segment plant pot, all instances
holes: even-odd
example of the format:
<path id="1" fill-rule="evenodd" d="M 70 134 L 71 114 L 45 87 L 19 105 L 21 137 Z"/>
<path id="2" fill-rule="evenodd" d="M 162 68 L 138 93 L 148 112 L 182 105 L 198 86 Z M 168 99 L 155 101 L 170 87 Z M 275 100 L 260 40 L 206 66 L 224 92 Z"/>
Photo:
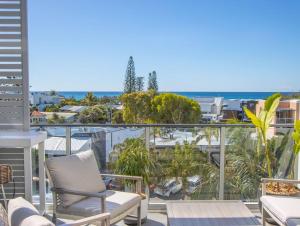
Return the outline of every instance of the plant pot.
<path id="1" fill-rule="evenodd" d="M 288 196 L 294 196 L 299 194 L 300 193 L 300 189 L 293 185 L 292 184 L 275 182 L 271 182 L 266 184 L 266 190 L 267 194 L 275 195 Z"/>

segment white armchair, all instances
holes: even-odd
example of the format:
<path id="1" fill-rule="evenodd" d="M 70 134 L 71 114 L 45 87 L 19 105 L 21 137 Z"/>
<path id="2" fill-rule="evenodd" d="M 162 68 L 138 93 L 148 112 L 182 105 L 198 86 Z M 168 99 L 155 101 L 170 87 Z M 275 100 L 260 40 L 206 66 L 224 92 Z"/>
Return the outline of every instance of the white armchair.
<path id="1" fill-rule="evenodd" d="M 89 217 L 106 212 L 110 213 L 110 223 L 114 224 L 123 219 L 132 212 L 137 210 L 137 224 L 141 226 L 141 194 L 140 196 L 141 189 L 142 177 L 127 176 L 119 175 L 111 175 L 105 174 L 105 176 L 115 177 L 134 181 L 136 185 L 136 193 L 107 190 L 99 171 L 93 151 L 90 150 L 73 155 L 68 156 L 51 158 L 46 161 L 46 171 L 52 188 L 53 196 L 53 222 L 55 222 L 57 217 L 77 219 Z"/>

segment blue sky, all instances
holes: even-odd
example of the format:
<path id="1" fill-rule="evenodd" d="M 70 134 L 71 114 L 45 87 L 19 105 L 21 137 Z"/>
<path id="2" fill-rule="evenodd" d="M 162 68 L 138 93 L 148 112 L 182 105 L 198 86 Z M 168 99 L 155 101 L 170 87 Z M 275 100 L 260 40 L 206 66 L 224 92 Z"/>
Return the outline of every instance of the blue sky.
<path id="1" fill-rule="evenodd" d="M 124 74 L 129 56 L 133 55 L 137 76 L 146 76 L 153 70 L 157 71 L 160 90 L 167 91 L 300 91 L 300 1 L 296 0 L 275 1 L 267 0 L 141 0 L 29 0 L 30 83 L 32 90 L 97 91 L 118 91 L 123 89 Z"/>

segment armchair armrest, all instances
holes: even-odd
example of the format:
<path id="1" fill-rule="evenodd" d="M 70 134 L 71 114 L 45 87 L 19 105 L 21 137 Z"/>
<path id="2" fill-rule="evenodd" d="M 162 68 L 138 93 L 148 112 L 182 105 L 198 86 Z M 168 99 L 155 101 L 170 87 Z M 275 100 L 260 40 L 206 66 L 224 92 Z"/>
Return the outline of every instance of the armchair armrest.
<path id="1" fill-rule="evenodd" d="M 89 217 L 88 217 L 78 220 L 68 223 L 60 225 L 63 226 L 78 226 L 90 224 L 94 224 L 93 223 L 98 225 L 99 223 L 103 222 L 105 226 L 109 226 L 110 225 L 109 223 L 110 217 L 110 213 L 102 213 L 97 215 Z"/>
<path id="2" fill-rule="evenodd" d="M 142 182 L 143 178 L 140 176 L 132 176 L 124 175 L 108 174 L 101 174 L 101 176 L 117 178 L 118 179 L 122 179 L 135 181 L 136 187 L 136 193 L 141 193 L 142 189 L 141 190 Z"/>
<path id="3" fill-rule="evenodd" d="M 261 180 L 262 184 L 262 195 L 266 195 L 266 184 L 269 183 L 273 183 L 271 182 L 278 183 L 294 184 L 300 184 L 300 180 L 284 179 L 267 178 L 266 178 L 262 178 Z"/>

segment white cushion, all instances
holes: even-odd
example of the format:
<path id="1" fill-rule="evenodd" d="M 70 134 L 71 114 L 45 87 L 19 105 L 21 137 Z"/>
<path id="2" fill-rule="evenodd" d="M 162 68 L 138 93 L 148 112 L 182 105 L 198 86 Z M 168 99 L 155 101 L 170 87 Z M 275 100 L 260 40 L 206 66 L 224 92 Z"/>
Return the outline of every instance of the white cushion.
<path id="1" fill-rule="evenodd" d="M 141 200 L 140 195 L 133 193 L 107 190 L 106 205 L 106 211 L 110 213 L 112 218 L 116 217 L 122 213 L 138 204 Z M 57 211 L 58 213 L 67 214 L 85 217 L 93 216 L 102 212 L 101 207 L 101 199 L 97 198 L 87 198 L 68 206 L 70 207 L 64 208 L 58 207 Z"/>
<path id="2" fill-rule="evenodd" d="M 58 157 L 51 158 L 46 161 L 46 165 L 53 181 L 54 187 L 57 188 L 69 189 L 77 191 L 90 192 L 103 192 L 106 188 L 99 171 L 95 157 L 93 152 L 94 151 L 90 150 L 73 155 Z M 66 207 L 86 197 L 81 196 L 69 195 L 66 194 L 61 196 L 63 206 Z"/>
<path id="3" fill-rule="evenodd" d="M 261 197 L 261 200 L 265 208 L 266 208 L 281 221 L 281 222 L 286 223 L 288 219 L 295 218 L 300 218 L 300 198 L 294 197 L 273 196 L 269 196 L 267 195 Z"/>
<path id="4" fill-rule="evenodd" d="M 287 226 L 300 226 L 300 218 L 293 219 L 292 217 L 292 219 L 288 219 L 287 222 Z"/>
<path id="5" fill-rule="evenodd" d="M 52 222 L 45 218 L 39 215 L 39 213 L 35 207 L 30 203 L 26 200 L 20 197 L 19 198 L 13 199 L 9 201 L 8 208 L 8 217 L 9 225 L 12 226 L 55 226 Z"/>

